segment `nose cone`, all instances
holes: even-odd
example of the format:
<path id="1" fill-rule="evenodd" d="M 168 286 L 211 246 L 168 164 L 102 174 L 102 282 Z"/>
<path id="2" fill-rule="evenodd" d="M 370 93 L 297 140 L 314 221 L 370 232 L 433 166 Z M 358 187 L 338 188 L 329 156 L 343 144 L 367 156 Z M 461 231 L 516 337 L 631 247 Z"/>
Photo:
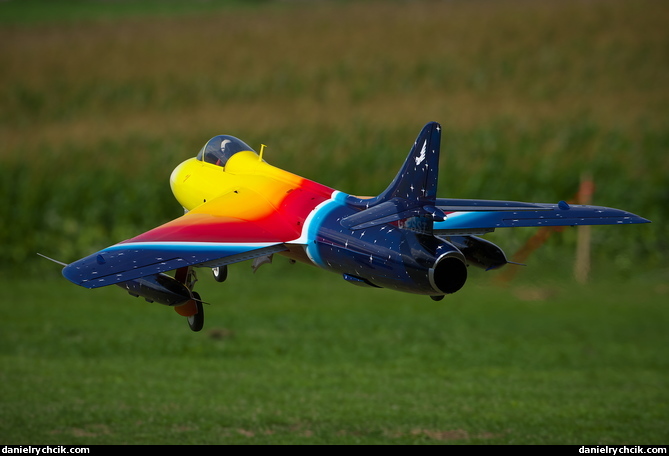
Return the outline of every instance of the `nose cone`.
<path id="1" fill-rule="evenodd" d="M 178 165 L 172 172 L 170 176 L 170 186 L 173 193 L 178 202 L 185 208 L 189 210 L 204 202 L 197 188 L 193 185 L 197 179 L 192 179 L 200 164 L 194 157 Z"/>

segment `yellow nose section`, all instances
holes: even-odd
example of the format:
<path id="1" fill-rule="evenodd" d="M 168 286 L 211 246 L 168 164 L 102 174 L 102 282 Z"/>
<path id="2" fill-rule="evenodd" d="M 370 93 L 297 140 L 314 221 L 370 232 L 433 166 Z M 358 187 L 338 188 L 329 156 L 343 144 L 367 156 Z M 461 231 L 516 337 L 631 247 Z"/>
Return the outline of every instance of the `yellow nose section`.
<path id="1" fill-rule="evenodd" d="M 225 173 L 222 167 L 214 165 L 198 160 L 194 157 L 183 162 L 174 169 L 170 177 L 170 185 L 173 193 L 178 202 L 187 210 L 191 210 L 210 199 L 221 193 L 221 181 L 224 177 Z"/>
<path id="2" fill-rule="evenodd" d="M 220 196 L 240 188 L 249 188 L 271 199 L 275 196 L 300 186 L 305 179 L 270 165 L 263 161 L 259 155 L 251 151 L 241 151 L 232 156 L 223 167 L 192 158 L 185 161 L 176 167 L 170 176 L 170 186 L 175 197 L 183 207 L 189 211 Z"/>

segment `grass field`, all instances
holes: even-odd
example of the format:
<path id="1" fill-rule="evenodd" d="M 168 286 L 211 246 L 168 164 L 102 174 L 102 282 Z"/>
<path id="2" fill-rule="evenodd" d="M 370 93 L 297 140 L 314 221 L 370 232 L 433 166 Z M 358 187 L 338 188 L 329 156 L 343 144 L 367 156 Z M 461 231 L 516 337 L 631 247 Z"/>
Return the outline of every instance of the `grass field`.
<path id="1" fill-rule="evenodd" d="M 28 444 L 217 443 L 378 443 L 666 444 L 669 414 L 667 306 L 668 286 L 652 280 L 625 285 L 593 284 L 586 287 L 526 282 L 500 289 L 479 276 L 469 287 L 439 304 L 425 298 L 347 286 L 335 275 L 279 261 L 254 275 L 245 264 L 231 270 L 232 283 L 222 285 L 203 279 L 199 290 L 216 304 L 207 307 L 207 323 L 202 333 L 190 333 L 183 318 L 170 309 L 130 298 L 120 289 L 83 290 L 53 279 L 1 284 L 10 294 L 1 308 L 3 329 L 0 335 L 0 378 L 4 387 L 0 410 L 0 443 Z"/>
<path id="2" fill-rule="evenodd" d="M 76 1 L 0 1 L 0 283 L 6 295 L 0 306 L 0 444 L 191 443 L 464 443 L 666 444 L 669 434 L 668 298 L 669 116 L 669 9 L 664 1 L 447 1 L 281 2 Z M 253 275 L 246 263 L 233 267 L 230 282 L 220 286 L 204 278 L 197 288 L 211 304 L 203 332 L 194 335 L 173 310 L 129 297 L 119 289 L 84 290 L 60 279 L 57 267 L 36 257 L 36 251 L 68 262 L 181 215 L 166 183 L 171 170 L 218 133 L 234 134 L 252 145 L 266 144 L 268 162 L 349 193 L 376 195 L 391 181 L 422 125 L 433 119 L 444 125 L 439 196 L 551 202 L 572 198 L 584 171 L 595 177 L 594 204 L 624 208 L 654 221 L 650 225 L 594 228 L 592 282 L 577 286 L 571 277 L 576 232 L 569 230 L 552 236 L 510 283 L 500 285 L 495 274 L 472 271 L 466 288 L 438 304 L 420 297 L 350 287 L 335 275 L 278 260 Z M 535 231 L 498 231 L 488 237 L 512 255 Z"/>

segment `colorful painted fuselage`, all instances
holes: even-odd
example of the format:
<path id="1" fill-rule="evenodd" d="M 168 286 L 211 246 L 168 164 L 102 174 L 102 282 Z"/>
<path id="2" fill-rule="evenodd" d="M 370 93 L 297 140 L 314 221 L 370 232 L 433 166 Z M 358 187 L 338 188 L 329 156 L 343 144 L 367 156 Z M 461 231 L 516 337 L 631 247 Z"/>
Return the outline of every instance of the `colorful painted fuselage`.
<path id="1" fill-rule="evenodd" d="M 344 279 L 356 285 L 387 288 L 439 298 L 460 289 L 466 281 L 468 265 L 494 270 L 508 263 L 504 252 L 497 246 L 476 236 L 504 227 L 558 226 L 648 223 L 646 219 L 621 210 L 595 206 L 573 206 L 566 203 L 544 204 L 489 200 L 442 199 L 436 197 L 441 127 L 432 121 L 422 129 L 401 169 L 385 191 L 373 198 L 361 198 L 346 194 L 272 166 L 239 139 L 223 135 L 212 138 L 196 157 L 185 161 L 172 172 L 170 183 L 175 197 L 187 211 L 182 217 L 65 266 L 62 274 L 72 282 L 90 289 L 117 283 L 135 294 L 137 290 L 147 290 L 147 296 L 169 305 L 178 305 L 192 298 L 192 290 L 182 290 L 184 284 L 169 280 L 163 272 L 193 267 L 218 267 L 246 260 L 268 257 L 276 253 L 341 274 Z"/>
<path id="2" fill-rule="evenodd" d="M 181 242 L 189 248 L 194 240 L 224 246 L 228 243 L 247 243 L 251 246 L 258 241 L 282 243 L 287 249 L 279 253 L 293 259 L 343 274 L 345 279 L 357 285 L 384 287 L 405 291 L 432 294 L 442 293 L 432 285 L 426 271 L 434 265 L 436 256 L 451 250 L 434 237 L 400 229 L 392 224 L 375 226 L 364 230 L 351 230 L 342 226 L 341 220 L 360 211 L 360 199 L 267 164 L 254 151 L 240 151 L 229 158 L 224 167 L 195 158 L 185 161 L 172 172 L 170 183 L 175 197 L 189 212 L 188 220 L 179 219 L 126 242 L 142 242 L 144 238 L 172 242 Z"/>

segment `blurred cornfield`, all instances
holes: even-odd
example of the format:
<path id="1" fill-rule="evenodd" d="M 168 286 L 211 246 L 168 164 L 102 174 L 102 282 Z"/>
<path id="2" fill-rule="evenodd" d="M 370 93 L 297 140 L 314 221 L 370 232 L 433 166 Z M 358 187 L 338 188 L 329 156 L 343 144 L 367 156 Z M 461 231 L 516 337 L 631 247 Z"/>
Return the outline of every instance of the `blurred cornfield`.
<path id="1" fill-rule="evenodd" d="M 131 15 L 0 22 L 0 252 L 2 273 L 45 270 L 37 251 L 68 262 L 179 216 L 183 212 L 169 191 L 168 175 L 178 163 L 194 155 L 209 138 L 220 133 L 236 135 L 253 146 L 268 145 L 264 158 L 272 164 L 349 193 L 373 195 L 381 192 L 395 175 L 421 126 L 430 120 L 443 125 L 439 196 L 553 202 L 574 197 L 582 174 L 590 172 L 596 184 L 593 204 L 622 208 L 653 220 L 650 225 L 600 228 L 593 231 L 595 257 L 623 276 L 666 267 L 669 179 L 669 4 L 661 0 L 417 1 L 264 1 L 249 7 L 224 7 L 183 15 Z M 547 255 L 570 255 L 576 236 L 566 231 L 544 247 Z M 512 252 L 527 234 L 496 232 L 493 240 Z M 126 1 L 117 6 L 130 9 L 134 2 Z"/>

